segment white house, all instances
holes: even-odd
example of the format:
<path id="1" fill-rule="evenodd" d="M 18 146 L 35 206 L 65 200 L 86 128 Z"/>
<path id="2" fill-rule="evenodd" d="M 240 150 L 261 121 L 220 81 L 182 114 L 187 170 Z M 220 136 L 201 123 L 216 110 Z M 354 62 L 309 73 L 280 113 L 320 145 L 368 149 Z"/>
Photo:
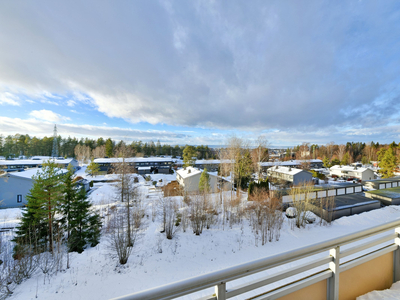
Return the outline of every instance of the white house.
<path id="1" fill-rule="evenodd" d="M 24 206 L 27 202 L 26 197 L 33 185 L 33 181 L 32 177 L 42 170 L 38 168 L 33 168 L 25 171 L 17 172 L 5 172 L 0 175 L 0 208 L 6 208 L 19 207 Z M 60 174 L 68 172 L 67 170 L 64 169 L 60 170 Z"/>
<path id="2" fill-rule="evenodd" d="M 295 185 L 312 181 L 312 175 L 310 172 L 300 169 L 290 167 L 274 166 L 276 167 L 269 168 L 267 171 L 268 176 L 271 177 L 278 179 L 287 181 L 292 183 Z"/>
<path id="3" fill-rule="evenodd" d="M 375 179 L 374 171 L 372 169 L 368 168 L 363 168 L 355 166 L 345 166 L 335 165 L 330 168 L 330 172 L 331 176 L 334 175 L 345 178 L 357 178 L 363 181 Z"/>
<path id="4" fill-rule="evenodd" d="M 199 184 L 201 173 L 204 171 L 191 167 L 185 167 L 187 168 L 180 169 L 176 171 L 176 176 L 178 183 L 182 186 L 185 191 L 189 193 L 199 191 Z M 209 184 L 212 192 L 216 192 L 217 190 L 218 177 L 214 175 L 210 174 L 209 175 L 209 180 L 210 178 Z"/>

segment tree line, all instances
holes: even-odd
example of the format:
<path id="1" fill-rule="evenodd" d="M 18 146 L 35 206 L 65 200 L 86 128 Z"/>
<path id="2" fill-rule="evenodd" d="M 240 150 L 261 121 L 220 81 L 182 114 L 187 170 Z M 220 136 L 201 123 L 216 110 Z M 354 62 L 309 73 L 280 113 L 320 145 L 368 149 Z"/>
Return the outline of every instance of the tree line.
<path id="1" fill-rule="evenodd" d="M 400 160 L 400 143 L 393 142 L 389 144 L 379 144 L 379 142 L 375 143 L 373 141 L 369 143 L 353 142 L 338 145 L 333 142 L 331 142 L 325 145 L 317 145 L 308 143 L 304 143 L 295 147 L 292 150 L 288 149 L 285 158 L 290 159 L 292 153 L 295 153 L 295 159 L 323 159 L 324 167 L 328 168 L 335 165 L 348 165 L 355 162 L 359 162 L 365 165 L 373 164 L 371 162 L 377 162 L 377 164 L 380 168 L 380 173 L 383 178 L 388 178 L 394 176 L 394 173 L 398 167 L 397 165 Z"/>
<path id="2" fill-rule="evenodd" d="M 84 138 L 78 139 L 75 137 L 64 138 L 59 135 L 57 138 L 59 152 L 59 156 L 66 157 L 76 157 L 76 147 L 79 146 L 79 153 L 83 151 L 90 153 L 89 156 L 100 157 L 114 157 L 122 146 L 128 146 L 132 151 L 132 156 L 154 156 L 159 155 L 182 156 L 185 146 L 163 144 L 158 140 L 157 142 L 149 141 L 151 142 L 133 141 L 130 145 L 122 141 L 117 142 L 109 138 L 105 139 L 101 137 L 97 139 Z M 27 134 L 20 134 L 4 136 L 0 134 L 0 156 L 9 157 L 17 157 L 22 155 L 27 156 L 51 156 L 53 145 L 53 136 L 40 138 L 36 137 L 32 137 Z M 200 145 L 195 147 L 196 155 L 197 159 L 208 159 L 215 158 L 215 152 L 207 146 Z"/>

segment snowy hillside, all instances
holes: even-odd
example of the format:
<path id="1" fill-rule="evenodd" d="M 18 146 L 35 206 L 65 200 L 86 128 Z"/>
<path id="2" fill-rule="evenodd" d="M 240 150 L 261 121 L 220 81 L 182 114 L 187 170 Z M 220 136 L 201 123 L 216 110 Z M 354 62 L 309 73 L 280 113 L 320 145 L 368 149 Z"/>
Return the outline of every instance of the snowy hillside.
<path id="1" fill-rule="evenodd" d="M 230 227 L 228 223 L 223 224 L 220 219 L 208 229 L 204 229 L 201 235 L 194 235 L 189 225 L 185 233 L 182 228 L 172 240 L 167 240 L 164 234 L 160 233 L 160 221 L 158 216 L 153 222 L 154 209 L 157 200 L 161 197 L 161 193 L 141 177 L 139 177 L 138 189 L 141 193 L 146 210 L 143 220 L 143 230 L 126 265 L 120 266 L 110 249 L 108 235 L 104 231 L 100 244 L 93 248 L 86 249 L 82 254 L 70 253 L 70 268 L 62 271 L 47 277 L 39 270 L 29 279 L 18 285 L 10 299 L 69 299 L 108 299 L 150 288 L 225 268 L 235 265 L 337 237 L 390 221 L 400 219 L 400 207 L 392 206 L 354 216 L 341 218 L 326 226 L 320 226 L 317 222 L 302 229 L 293 229 L 289 219 L 284 218 L 279 241 L 268 242 L 262 246 L 255 236 L 247 219 Z M 96 183 L 89 197 L 92 202 L 102 215 L 106 216 L 111 208 L 120 206 L 115 191 L 115 182 Z M 20 215 L 20 209 L 0 210 L 0 227 L 10 227 L 16 224 Z M 151 177 L 158 182 L 161 178 L 164 183 L 174 179 L 174 175 L 166 175 L 158 174 Z M 199 294 L 201 295 L 212 294 L 214 289 Z M 84 176 L 84 168 L 79 175 Z M 220 195 L 216 194 L 216 202 Z"/>

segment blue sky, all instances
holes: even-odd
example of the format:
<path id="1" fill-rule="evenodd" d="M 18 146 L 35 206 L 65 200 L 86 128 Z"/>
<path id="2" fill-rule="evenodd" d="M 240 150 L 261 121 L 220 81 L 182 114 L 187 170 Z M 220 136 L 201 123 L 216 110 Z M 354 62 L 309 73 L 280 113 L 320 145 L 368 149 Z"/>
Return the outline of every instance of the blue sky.
<path id="1" fill-rule="evenodd" d="M 400 139 L 400 4 L 396 1 L 250 1 L 87 1 L 82 2 L 28 1 L 2 1 L 0 5 L 0 135 L 24 133 L 39 136 L 51 135 L 54 123 L 62 136 L 123 139 L 127 141 L 140 140 L 176 144 L 223 144 L 232 133 L 251 141 L 264 134 L 272 145 L 295 145 L 304 142 L 323 144 L 333 141 L 339 143 L 353 141 L 389 143 Z"/>

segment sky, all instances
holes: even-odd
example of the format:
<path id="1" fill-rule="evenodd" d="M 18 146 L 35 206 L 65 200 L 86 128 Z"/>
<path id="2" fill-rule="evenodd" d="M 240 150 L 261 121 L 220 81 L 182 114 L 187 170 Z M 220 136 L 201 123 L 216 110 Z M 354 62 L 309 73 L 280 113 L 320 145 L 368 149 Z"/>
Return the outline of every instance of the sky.
<path id="1" fill-rule="evenodd" d="M 316 144 L 377 141 L 381 143 L 400 142 L 400 2 L 387 0 L 377 1 L 256 1 L 167 1 L 104 1 L 100 0 L 70 1 L 21 1 L 0 1 L 0 133 L 4 136 L 17 133 L 40 137 L 52 135 L 54 123 L 62 137 L 112 138 L 117 141 L 158 141 L 169 144 L 222 145 L 232 134 L 252 141 L 262 134 L 275 146 L 290 146 L 307 142 Z"/>

